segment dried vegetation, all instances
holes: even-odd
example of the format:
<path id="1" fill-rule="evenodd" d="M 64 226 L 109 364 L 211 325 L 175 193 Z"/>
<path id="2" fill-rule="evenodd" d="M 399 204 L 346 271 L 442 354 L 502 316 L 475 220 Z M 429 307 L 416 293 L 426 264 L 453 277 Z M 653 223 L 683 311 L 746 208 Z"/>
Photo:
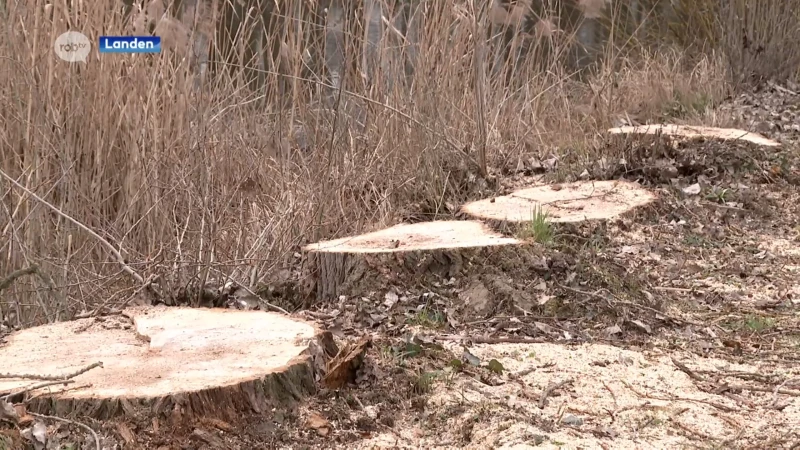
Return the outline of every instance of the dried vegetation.
<path id="1" fill-rule="evenodd" d="M 218 70 L 197 89 L 180 51 L 154 56 L 92 55 L 86 64 L 67 65 L 51 54 L 54 38 L 71 27 L 91 36 L 126 33 L 121 8 L 107 0 L 45 6 L 45 1 L 0 2 L 0 162 L 0 337 L 13 330 L 80 317 L 103 316 L 127 305 L 151 302 L 292 310 L 323 324 L 342 340 L 373 333 L 375 346 L 358 346 L 356 387 L 327 389 L 301 406 L 229 423 L 211 419 L 178 429 L 158 421 L 98 421 L 37 416 L 0 398 L 0 422 L 20 424 L 0 429 L 0 449 L 51 442 L 83 448 L 121 443 L 130 448 L 333 448 L 433 448 L 524 448 L 537 446 L 623 448 L 637 439 L 658 448 L 798 448 L 800 436 L 790 424 L 800 422 L 800 324 L 798 318 L 800 134 L 800 1 L 682 1 L 669 19 L 652 16 L 644 32 L 614 18 L 614 39 L 605 48 L 601 64 L 580 78 L 571 76 L 559 39 L 546 51 L 532 51 L 505 74 L 492 73 L 471 28 L 485 26 L 468 3 L 440 2 L 428 10 L 410 83 L 369 87 L 355 65 L 341 75 L 345 85 L 332 96 L 327 79 L 302 62 L 316 24 L 299 20 L 281 30 L 289 49 L 287 77 L 265 67 L 264 89 L 250 90 L 246 70 Z M 401 223 L 459 218 L 460 205 L 542 182 L 571 182 L 582 180 L 633 180 L 657 193 L 659 201 L 629 216 L 600 223 L 552 224 L 533 218 L 522 250 L 470 261 L 459 277 L 404 272 L 366 280 L 349 296 L 318 303 L 306 279 L 304 245 Z M 780 141 L 780 148 L 703 138 L 677 141 L 661 136 L 612 136 L 606 129 L 654 123 L 736 127 Z M 347 40 L 350 58 L 362 38 Z M 293 0 L 286 11 L 302 11 Z"/>

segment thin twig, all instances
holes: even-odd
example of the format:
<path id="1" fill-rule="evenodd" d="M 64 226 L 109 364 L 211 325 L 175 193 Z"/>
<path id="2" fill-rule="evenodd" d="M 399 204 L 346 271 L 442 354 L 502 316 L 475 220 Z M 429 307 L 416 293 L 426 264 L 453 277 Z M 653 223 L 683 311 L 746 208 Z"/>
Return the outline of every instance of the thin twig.
<path id="1" fill-rule="evenodd" d="M 696 374 L 684 364 L 673 357 L 671 359 L 674 365 L 679 369 L 686 374 L 692 379 L 696 381 L 705 381 L 704 378 Z"/>
<path id="2" fill-rule="evenodd" d="M 570 287 L 556 282 L 555 284 L 559 287 L 568 291 L 578 294 L 596 298 L 611 304 L 612 300 L 619 304 L 625 305 L 651 312 L 655 314 L 663 316 L 674 322 L 702 326 L 703 324 L 691 320 L 675 317 L 651 307 L 619 299 L 612 295 L 611 294 L 612 299 L 610 299 L 598 293 L 585 291 Z"/>
<path id="3" fill-rule="evenodd" d="M 78 376 L 81 375 L 86 372 L 97 367 L 103 368 L 103 363 L 101 362 L 97 362 L 85 367 L 65 376 L 66 379 L 70 379 Z"/>
<path id="4" fill-rule="evenodd" d="M 106 309 L 102 306 L 97 309 L 73 316 L 73 320 L 85 319 L 88 318 L 109 316 L 116 315 L 123 315 L 123 310 L 115 308 L 110 309 Z"/>
<path id="5" fill-rule="evenodd" d="M 96 367 L 103 367 L 103 362 L 97 362 L 92 364 L 67 375 L 48 375 L 26 374 L 16 374 L 10 373 L 0 374 L 0 378 L 16 378 L 36 380 L 42 380 L 61 381 L 70 379 L 80 375 Z"/>
<path id="6" fill-rule="evenodd" d="M 14 397 L 33 391 L 47 387 L 57 385 L 63 385 L 70 384 L 74 382 L 74 380 L 55 380 L 47 381 L 29 386 L 16 391 L 13 391 L 2 397 L 0 399 L 10 398 Z"/>
<path id="7" fill-rule="evenodd" d="M 470 341 L 479 344 L 499 344 L 503 343 L 522 344 L 542 343 L 547 341 L 537 338 L 515 337 L 512 336 L 508 337 L 472 336 L 473 337 L 458 335 L 441 335 L 434 338 L 435 339 L 449 341 Z"/>
<path id="8" fill-rule="evenodd" d="M 677 396 L 673 396 L 670 398 L 662 398 L 651 396 L 649 398 L 666 401 L 671 401 L 669 400 L 678 401 L 693 402 L 708 405 L 718 409 L 724 412 L 732 412 L 739 411 L 735 408 L 733 408 L 717 402 L 706 400 L 700 399 L 696 399 L 685 397 Z"/>
<path id="9" fill-rule="evenodd" d="M 65 384 L 69 383 L 69 386 L 59 390 L 58 394 L 63 395 L 69 392 L 72 392 L 84 389 L 90 388 L 94 385 L 90 383 L 74 384 L 74 380 L 67 380 L 60 382 Z M 39 393 L 35 393 L 31 395 L 25 399 L 25 403 L 32 403 L 35 399 L 49 395 L 50 393 L 41 392 Z"/>
<path id="10" fill-rule="evenodd" d="M 1 373 L 0 374 L 0 379 L 7 379 L 11 378 L 18 379 L 43 380 L 61 380 L 61 377 L 54 377 L 46 375 L 30 374 Z"/>
<path id="11" fill-rule="evenodd" d="M 29 412 L 32 416 L 44 419 L 49 419 L 71 424 L 78 426 L 88 431 L 92 436 L 94 440 L 96 449 L 101 450 L 101 447 L 99 437 L 93 429 L 87 425 L 76 421 L 59 417 Z"/>
<path id="12" fill-rule="evenodd" d="M 241 283 L 236 283 L 240 288 L 244 290 L 249 294 L 253 296 L 266 306 L 273 310 L 281 313 L 286 315 L 290 315 L 290 313 L 284 309 L 276 305 L 270 303 L 266 301 L 260 296 L 253 291 L 253 290 Z M 227 275 L 215 268 L 211 267 L 210 270 L 215 272 L 223 276 Z"/>
<path id="13" fill-rule="evenodd" d="M 780 394 L 792 396 L 796 397 L 800 397 L 800 391 L 791 390 L 787 389 L 781 389 L 779 385 L 778 388 L 763 387 L 757 386 L 735 385 L 725 385 L 726 390 L 736 390 L 773 393 L 775 395 Z"/>
<path id="14" fill-rule="evenodd" d="M 570 378 L 555 384 L 551 384 L 542 392 L 538 406 L 540 409 L 544 409 L 547 398 L 555 391 L 569 384 L 572 384 L 574 380 Z"/>
<path id="15" fill-rule="evenodd" d="M 97 362 L 80 369 L 72 373 L 61 376 L 47 376 L 23 374 L 24 375 L 5 374 L 1 378 L 20 378 L 27 379 L 48 380 L 41 383 L 39 383 L 11 392 L 0 398 L 8 398 L 17 396 L 32 391 L 54 385 L 62 384 L 66 385 L 75 382 L 72 379 L 96 367 L 103 367 L 103 362 Z"/>
<path id="16" fill-rule="evenodd" d="M 773 392 L 773 394 L 774 398 L 771 407 L 776 410 L 779 406 L 779 402 L 780 396 L 779 398 L 780 391 L 793 379 L 787 379 L 785 380 L 780 384 L 776 386 Z"/>
<path id="17" fill-rule="evenodd" d="M 601 380 L 601 382 L 606 390 L 610 393 L 611 396 L 614 403 L 614 406 L 615 410 L 619 407 L 618 404 L 616 396 L 614 392 L 606 382 Z M 612 414 L 612 422 L 614 418 Z"/>
<path id="18" fill-rule="evenodd" d="M 122 312 L 130 303 L 134 299 L 145 289 L 149 288 L 157 277 L 154 275 L 150 275 L 144 284 L 135 289 L 131 295 L 115 308 L 110 311 Z M 95 317 L 103 315 L 110 315 L 104 313 L 105 309 L 110 305 L 110 301 L 106 301 L 106 302 L 84 317 L 82 318 L 91 317 Z"/>
<path id="19" fill-rule="evenodd" d="M 735 371 L 727 370 L 723 371 L 713 370 L 696 370 L 695 373 L 700 374 L 708 374 L 720 376 L 733 377 L 748 381 L 754 381 L 764 383 L 772 383 L 774 376 L 744 371 Z"/>
<path id="20" fill-rule="evenodd" d="M 718 441 L 719 438 L 714 437 L 700 431 L 693 429 L 687 425 L 677 420 L 677 417 L 672 417 L 669 419 L 672 424 L 691 435 L 698 437 L 702 439 L 707 442 L 710 441 Z M 680 413 L 684 412 L 689 409 L 687 408 L 680 411 Z M 677 416 L 677 414 L 673 416 Z"/>

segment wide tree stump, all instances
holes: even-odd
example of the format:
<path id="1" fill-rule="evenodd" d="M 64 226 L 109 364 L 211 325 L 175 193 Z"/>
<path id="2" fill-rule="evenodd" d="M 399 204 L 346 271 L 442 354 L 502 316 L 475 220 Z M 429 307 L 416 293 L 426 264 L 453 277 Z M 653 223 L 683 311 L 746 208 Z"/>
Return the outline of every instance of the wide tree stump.
<path id="1" fill-rule="evenodd" d="M 173 422 L 201 416 L 231 420 L 244 413 L 268 413 L 274 408 L 293 406 L 299 399 L 315 391 L 315 382 L 324 333 L 313 325 L 278 314 L 255 311 L 153 307 L 127 309 L 122 315 L 76 320 L 27 329 L 10 335 L 0 349 L 0 372 L 15 374 L 34 374 L 60 378 L 98 362 L 102 365 L 75 376 L 70 384 L 58 384 L 27 392 L 29 410 L 60 416 L 81 415 L 103 420 L 117 416 L 141 419 L 165 418 Z M 21 392 L 42 381 L 7 377 L 0 379 L 0 394 Z"/>
<path id="2" fill-rule="evenodd" d="M 489 259 L 499 266 L 515 258 L 501 255 L 518 252 L 522 241 L 496 233 L 483 223 L 471 221 L 435 221 L 412 224 L 403 224 L 367 234 L 310 244 L 303 249 L 307 255 L 309 277 L 316 286 L 317 297 L 321 299 L 335 298 L 341 295 L 356 296 L 383 289 L 392 284 L 410 286 L 428 281 L 435 282 L 459 275 L 471 265 Z"/>
<path id="3" fill-rule="evenodd" d="M 708 127 L 702 126 L 669 125 L 665 124 L 653 124 L 651 125 L 627 126 L 609 129 L 609 134 L 640 134 L 661 135 L 687 139 L 703 138 L 725 140 L 740 140 L 750 142 L 757 145 L 771 147 L 777 147 L 781 145 L 778 142 L 765 137 L 759 134 L 738 129 Z"/>
<path id="4" fill-rule="evenodd" d="M 475 218 L 499 222 L 525 223 L 533 221 L 538 213 L 545 213 L 548 221 L 556 223 L 573 223 L 594 220 L 604 220 L 613 218 L 651 202 L 655 199 L 655 195 L 635 183 L 617 180 L 609 181 L 584 181 L 566 184 L 540 186 L 518 190 L 504 196 L 467 203 L 461 208 L 461 212 Z"/>

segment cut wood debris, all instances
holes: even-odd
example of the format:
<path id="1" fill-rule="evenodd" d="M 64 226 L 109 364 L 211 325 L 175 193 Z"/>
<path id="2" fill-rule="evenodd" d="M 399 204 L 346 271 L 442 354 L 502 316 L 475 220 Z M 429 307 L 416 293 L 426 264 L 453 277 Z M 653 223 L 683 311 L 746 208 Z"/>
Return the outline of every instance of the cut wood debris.
<path id="1" fill-rule="evenodd" d="M 545 213 L 549 221 L 563 223 L 610 219 L 649 203 L 655 199 L 654 195 L 637 184 L 630 182 L 613 180 L 611 181 L 585 181 L 560 185 L 546 185 L 518 190 L 506 196 L 472 202 L 464 205 L 460 211 L 475 218 L 520 223 L 529 222 L 533 220 L 538 209 Z"/>
<path id="2" fill-rule="evenodd" d="M 353 447 L 359 449 L 386 448 L 434 448 L 442 440 L 456 441 L 464 434 L 462 423 L 471 424 L 469 441 L 447 448 L 478 449 L 592 448 L 599 449 L 686 448 L 698 443 L 723 442 L 728 439 L 743 440 L 737 434 L 746 431 L 761 438 L 762 445 L 747 446 L 728 445 L 723 448 L 791 448 L 791 445 L 770 445 L 762 436 L 773 429 L 788 435 L 790 444 L 798 442 L 796 434 L 786 432 L 794 429 L 800 415 L 796 402 L 780 411 L 771 406 L 773 394 L 765 385 L 765 395 L 744 392 L 728 395 L 725 390 L 729 383 L 743 384 L 734 380 L 736 374 L 770 373 L 769 362 L 742 364 L 684 353 L 680 356 L 693 371 L 707 375 L 702 381 L 695 380 L 675 364 L 676 359 L 658 352 L 628 350 L 604 344 L 585 344 L 572 346 L 550 343 L 475 345 L 468 350 L 479 361 L 497 360 L 509 373 L 519 374 L 498 384 L 476 383 L 473 376 L 458 376 L 439 383 L 425 405 L 426 413 L 439 415 L 437 433 L 430 432 L 416 436 L 397 437 L 399 433 L 381 430 Z M 457 355 L 464 350 L 461 343 L 451 342 L 444 346 Z M 477 405 L 492 414 L 479 414 L 464 405 Z M 746 397 L 756 400 L 747 406 L 740 403 Z"/>
<path id="3" fill-rule="evenodd" d="M 344 347 L 339 352 L 328 364 L 328 369 L 323 379 L 324 385 L 330 389 L 338 389 L 355 380 L 357 371 L 363 362 L 366 352 L 372 342 L 370 336 L 364 336 L 356 343 L 351 346 Z"/>
<path id="4" fill-rule="evenodd" d="M 514 244 L 519 243 L 516 239 L 505 237 L 493 231 L 483 223 L 471 221 L 435 221 L 410 224 L 401 224 L 378 231 L 357 236 L 342 238 L 308 245 L 302 250 L 310 252 L 343 253 L 383 253 L 477 247 Z"/>
<path id="5" fill-rule="evenodd" d="M 321 332 L 313 325 L 278 314 L 254 311 L 154 307 L 137 307 L 125 311 L 122 315 L 105 317 L 102 321 L 92 318 L 57 323 L 28 329 L 11 334 L 0 351 L 2 365 L 16 373 L 69 374 L 93 361 L 102 361 L 102 366 L 75 376 L 69 385 L 57 384 L 30 391 L 29 410 L 41 413 L 63 415 L 79 412 L 101 420 L 122 415 L 168 416 L 172 419 L 199 416 L 221 417 L 244 412 L 263 412 L 314 391 L 315 367 L 311 360 L 310 347 L 316 345 Z M 0 396 L 26 390 L 31 383 L 30 379 L 0 378 Z"/>
<path id="6" fill-rule="evenodd" d="M 728 140 L 742 140 L 758 145 L 772 147 L 781 146 L 778 142 L 767 138 L 759 134 L 738 129 L 708 127 L 702 126 L 669 125 L 667 124 L 653 124 L 651 125 L 627 126 L 609 129 L 608 132 L 612 134 L 649 134 L 653 135 L 658 134 L 688 139 L 701 138 Z"/>

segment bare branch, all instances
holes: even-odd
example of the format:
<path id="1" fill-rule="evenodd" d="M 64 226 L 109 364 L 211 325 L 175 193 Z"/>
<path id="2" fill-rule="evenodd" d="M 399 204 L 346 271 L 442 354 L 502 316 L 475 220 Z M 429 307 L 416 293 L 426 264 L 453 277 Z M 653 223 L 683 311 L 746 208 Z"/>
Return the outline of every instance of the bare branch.
<path id="1" fill-rule="evenodd" d="M 18 378 L 19 379 L 46 380 L 45 382 L 29 386 L 7 394 L 1 398 L 8 398 L 14 396 L 16 396 L 48 386 L 73 383 L 72 379 L 84 373 L 97 367 L 103 367 L 103 362 L 96 362 L 69 374 L 57 376 L 29 374 L 14 374 L 12 373 L 0 374 L 0 379 Z"/>
<path id="2" fill-rule="evenodd" d="M 124 271 L 131 276 L 134 280 L 143 285 L 147 285 L 145 279 L 130 266 L 126 262 L 123 256 L 114 246 L 101 236 L 87 226 L 63 212 L 53 205 L 40 197 L 29 189 L 1 170 L 0 171 L 0 176 L 4 177 L 15 186 L 63 218 L 69 221 L 99 241 L 114 257 L 121 266 Z M 154 290 L 149 290 L 154 294 Z"/>
<path id="3" fill-rule="evenodd" d="M 10 286 L 15 280 L 23 276 L 28 275 L 34 274 L 38 272 L 38 266 L 32 265 L 26 268 L 14 271 L 5 278 L 0 281 L 0 292 L 4 290 Z"/>

